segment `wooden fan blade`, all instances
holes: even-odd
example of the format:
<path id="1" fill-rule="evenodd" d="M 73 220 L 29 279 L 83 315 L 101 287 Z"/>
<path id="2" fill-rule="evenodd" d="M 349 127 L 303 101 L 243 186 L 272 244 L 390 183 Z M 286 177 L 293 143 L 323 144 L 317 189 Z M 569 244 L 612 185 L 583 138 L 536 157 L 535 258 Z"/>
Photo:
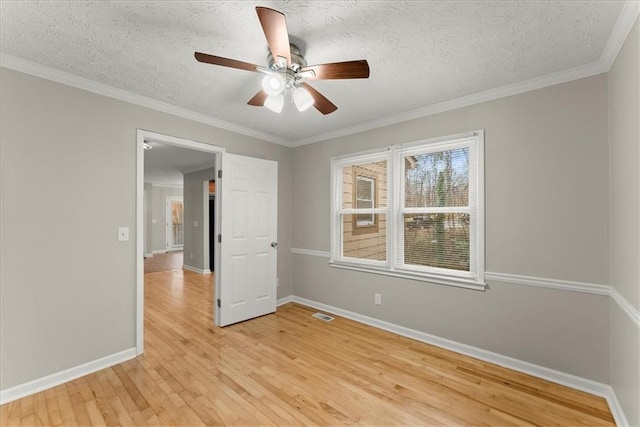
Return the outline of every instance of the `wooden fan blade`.
<path id="1" fill-rule="evenodd" d="M 310 93 L 314 100 L 314 107 L 323 114 L 326 115 L 331 113 L 337 110 L 337 106 L 336 106 L 319 92 L 312 87 L 308 84 L 303 82 L 301 85 L 303 87 Z"/>
<path id="2" fill-rule="evenodd" d="M 256 7 L 256 11 L 267 40 L 268 45 L 274 60 L 277 62 L 278 57 L 286 57 L 287 67 L 291 67 L 291 56 L 288 32 L 286 22 L 285 15 L 278 11 L 264 7 Z"/>
<path id="3" fill-rule="evenodd" d="M 239 69 L 250 71 L 256 71 L 260 67 L 257 65 L 232 59 L 216 56 L 198 52 L 195 52 L 194 57 L 195 55 L 196 60 L 200 62 L 205 63 Z"/>
<path id="4" fill-rule="evenodd" d="M 347 79 L 368 78 L 370 74 L 369 66 L 367 60 L 355 60 L 357 61 L 352 61 L 332 63 L 309 66 L 301 68 L 300 72 L 311 71 L 315 72 L 315 77 L 308 77 L 308 79 L 313 80 L 338 79 Z"/>
<path id="5" fill-rule="evenodd" d="M 268 96 L 268 94 L 262 90 L 261 90 L 252 98 L 248 101 L 248 104 L 254 106 L 264 106 L 264 104 Z"/>

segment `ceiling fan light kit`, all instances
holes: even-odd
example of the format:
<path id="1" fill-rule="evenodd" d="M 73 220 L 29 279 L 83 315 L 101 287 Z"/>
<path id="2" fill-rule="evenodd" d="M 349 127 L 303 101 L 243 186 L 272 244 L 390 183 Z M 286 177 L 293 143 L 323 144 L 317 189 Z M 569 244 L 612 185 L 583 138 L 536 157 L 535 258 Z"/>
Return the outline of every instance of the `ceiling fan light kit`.
<path id="1" fill-rule="evenodd" d="M 304 111 L 311 107 L 315 103 L 310 93 L 306 89 L 302 87 L 298 87 L 293 94 L 293 98 L 296 106 L 299 111 Z"/>
<path id="2" fill-rule="evenodd" d="M 298 47 L 290 43 L 284 14 L 273 9 L 262 7 L 256 7 L 256 11 L 265 35 L 270 52 L 267 57 L 268 68 L 245 62 L 227 58 L 196 52 L 195 57 L 198 62 L 263 73 L 267 75 L 262 80 L 262 88 L 247 104 L 254 106 L 264 106 L 278 114 L 283 110 L 285 93 L 289 96 L 299 111 L 304 111 L 313 106 L 324 115 L 329 114 L 337 109 L 335 105 L 304 80 L 346 79 L 369 78 L 369 67 L 366 60 L 349 61 L 307 66 L 306 60 Z"/>
<path id="3" fill-rule="evenodd" d="M 272 95 L 268 96 L 263 105 L 270 110 L 276 113 L 281 113 L 284 105 L 284 94 L 278 94 L 276 95 Z"/>
<path id="4" fill-rule="evenodd" d="M 286 82 L 283 74 L 279 73 L 274 73 L 268 75 L 263 78 L 262 85 L 263 89 L 268 95 L 273 96 L 278 95 L 284 91 Z"/>

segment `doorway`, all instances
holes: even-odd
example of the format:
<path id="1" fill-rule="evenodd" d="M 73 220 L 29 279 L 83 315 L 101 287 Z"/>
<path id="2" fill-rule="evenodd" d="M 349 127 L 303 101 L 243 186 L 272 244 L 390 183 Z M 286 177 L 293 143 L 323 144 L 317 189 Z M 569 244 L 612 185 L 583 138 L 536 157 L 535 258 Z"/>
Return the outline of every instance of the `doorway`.
<path id="1" fill-rule="evenodd" d="M 209 248 L 210 240 L 209 225 L 212 218 L 209 214 L 209 181 L 225 176 L 225 184 L 221 186 L 222 180 L 217 181 L 217 193 L 213 199 L 213 263 L 215 272 L 211 283 L 216 300 L 212 302 L 214 325 L 224 326 L 275 312 L 277 305 L 277 213 L 278 163 L 274 161 L 226 153 L 224 148 L 142 130 L 138 130 L 137 147 L 136 254 L 137 258 L 136 351 L 138 355 L 144 352 L 144 279 L 143 269 L 144 183 L 146 169 L 145 145 L 151 146 L 173 147 L 173 162 L 194 153 L 202 160 L 203 152 L 215 155 L 190 173 L 182 169 L 184 185 L 184 260 L 183 269 L 206 274 L 205 263 L 210 263 Z M 189 217 L 189 205 L 200 216 L 194 219 Z M 198 249 L 193 251 L 186 249 L 191 240 Z M 201 268 L 187 265 L 188 259 L 200 264 Z M 189 194 L 193 194 L 193 204 L 189 203 Z"/>
<path id="2" fill-rule="evenodd" d="M 215 159 L 210 166 L 212 170 L 221 170 L 221 155 L 226 149 L 220 147 L 138 129 L 137 134 L 137 164 L 136 243 L 136 353 L 140 356 L 144 351 L 144 237 L 143 229 L 145 225 L 144 216 L 145 154 L 145 145 L 152 146 L 156 143 L 189 152 L 213 154 Z M 170 203 L 178 201 L 167 198 L 166 221 L 162 221 L 166 227 L 167 241 L 167 250 L 184 248 L 188 240 L 194 241 L 198 248 L 203 248 L 205 243 L 209 246 L 209 216 L 195 219 L 189 217 L 189 212 L 185 209 L 189 204 L 188 198 L 189 191 L 185 188 L 185 193 L 181 202 L 182 211 L 177 204 Z M 181 171 L 185 176 L 194 175 L 194 184 L 201 166 L 190 170 L 184 164 Z M 197 261 L 198 256 L 205 257 L 204 250 L 185 253 L 185 264 L 187 259 Z M 213 243 L 214 253 L 213 262 L 215 267 L 219 265 L 219 255 L 218 242 L 214 239 Z M 219 217 L 220 204 L 213 202 L 213 213 L 215 217 Z M 215 293 L 218 284 L 218 276 L 214 274 L 211 285 Z M 201 216 L 205 210 L 202 206 L 191 210 Z M 214 223 L 213 234 L 219 234 L 218 225 Z M 210 264 L 210 258 L 207 253 L 206 260 L 202 259 L 202 263 Z M 171 157 L 173 162 L 179 162 L 180 155 Z M 208 202 L 205 206 L 207 211 L 211 208 Z M 199 200 L 202 205 L 204 201 L 200 195 Z M 180 241 L 180 230 L 183 234 Z M 185 233 L 193 234 L 185 237 Z M 201 189 L 202 184 L 196 184 Z"/>

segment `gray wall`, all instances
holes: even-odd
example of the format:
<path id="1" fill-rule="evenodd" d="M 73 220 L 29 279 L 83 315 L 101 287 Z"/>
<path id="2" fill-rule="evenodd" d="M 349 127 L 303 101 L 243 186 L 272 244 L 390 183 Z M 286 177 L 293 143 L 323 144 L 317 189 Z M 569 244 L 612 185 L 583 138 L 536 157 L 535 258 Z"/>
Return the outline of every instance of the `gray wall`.
<path id="1" fill-rule="evenodd" d="M 166 243 L 166 229 L 165 225 L 166 217 L 166 197 L 171 196 L 183 197 L 183 189 L 170 187 L 158 186 L 153 185 L 150 202 L 151 210 L 151 222 L 150 226 L 151 230 L 151 251 L 167 251 Z M 152 223 L 155 218 L 156 222 Z"/>
<path id="2" fill-rule="evenodd" d="M 639 53 L 639 31 L 637 22 L 610 73 L 299 148 L 287 148 L 5 69 L 0 67 L 0 236 L 0 388 L 4 389 L 134 347 L 135 335 L 135 146 L 137 127 L 225 147 L 229 152 L 279 161 L 278 297 L 296 295 L 612 385 L 631 424 L 640 424 L 638 405 L 640 340 L 637 326 L 609 297 L 492 282 L 486 292 L 481 292 L 330 268 L 326 258 L 290 254 L 291 247 L 329 251 L 329 157 L 386 145 L 483 128 L 486 132 L 486 271 L 611 285 L 637 309 L 640 305 L 640 204 Z M 117 226 L 130 226 L 131 241 L 118 244 L 116 240 Z M 373 292 L 382 292 L 384 306 L 373 305 Z M 115 268 L 104 269 L 104 258 Z M 46 150 L 33 149 L 46 142 Z M 43 206 L 57 206 L 44 213 Z M 98 187 L 102 197 L 93 197 Z"/>
<path id="3" fill-rule="evenodd" d="M 608 279 L 608 217 L 607 76 L 599 75 L 551 87 L 294 149 L 294 200 L 304 201 L 294 205 L 294 248 L 324 251 L 330 250 L 330 157 L 393 144 L 485 128 L 486 230 L 486 271 L 600 284 L 606 284 Z M 306 298 L 548 367 L 605 383 L 609 382 L 609 297 L 507 284 L 491 283 L 487 292 L 481 292 L 331 268 L 325 258 L 294 254 L 293 295 Z M 383 293 L 383 306 L 374 306 L 373 292 Z"/>
<path id="4" fill-rule="evenodd" d="M 205 219 L 204 211 L 206 206 L 208 213 L 208 194 L 207 197 L 207 205 L 204 204 L 205 192 L 204 181 L 214 180 L 215 176 L 215 170 L 213 167 L 208 169 L 187 174 L 184 175 L 184 202 L 185 206 L 184 217 L 185 242 L 184 247 L 184 264 L 191 267 L 201 270 L 209 270 L 209 248 L 205 246 L 205 240 L 208 241 L 208 235 L 209 231 L 208 222 L 208 215 Z M 194 221 L 197 221 L 197 227 L 194 226 Z"/>
<path id="5" fill-rule="evenodd" d="M 278 236 L 280 251 L 278 258 L 279 298 L 291 294 L 292 154 L 291 149 L 3 68 L 0 68 L 0 179 L 0 236 L 0 388 L 4 389 L 135 347 L 136 259 L 135 249 L 136 223 L 136 129 L 139 128 L 226 147 L 227 152 L 279 161 Z M 129 226 L 130 242 L 117 242 L 117 226 Z"/>
<path id="6" fill-rule="evenodd" d="M 640 91 L 640 24 L 637 20 L 608 75 L 609 93 L 610 187 L 610 283 L 636 310 L 640 309 Z M 611 303 L 611 382 L 631 425 L 640 425 L 640 330 L 617 304 Z"/>

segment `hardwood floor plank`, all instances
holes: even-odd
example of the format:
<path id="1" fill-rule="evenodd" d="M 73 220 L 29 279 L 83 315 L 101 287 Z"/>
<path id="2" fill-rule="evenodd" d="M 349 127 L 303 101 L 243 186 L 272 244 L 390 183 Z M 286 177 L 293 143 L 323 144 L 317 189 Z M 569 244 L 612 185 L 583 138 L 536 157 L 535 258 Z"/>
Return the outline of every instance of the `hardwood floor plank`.
<path id="1" fill-rule="evenodd" d="M 613 418 L 604 399 L 446 350 L 425 344 L 340 317 L 328 324 L 312 317 L 315 310 L 293 303 L 279 307 L 277 313 L 223 328 L 213 327 L 213 277 L 175 269 L 145 274 L 145 355 L 46 391 L 0 407 L 0 424 L 9 426 L 28 425 L 186 425 L 497 425 L 501 426 L 564 425 L 614 426 Z"/>
<path id="2" fill-rule="evenodd" d="M 70 399 L 72 406 L 75 418 L 77 421 L 78 425 L 85 426 L 92 425 L 90 416 L 84 404 L 84 400 L 80 392 L 77 392 L 70 395 Z"/>

